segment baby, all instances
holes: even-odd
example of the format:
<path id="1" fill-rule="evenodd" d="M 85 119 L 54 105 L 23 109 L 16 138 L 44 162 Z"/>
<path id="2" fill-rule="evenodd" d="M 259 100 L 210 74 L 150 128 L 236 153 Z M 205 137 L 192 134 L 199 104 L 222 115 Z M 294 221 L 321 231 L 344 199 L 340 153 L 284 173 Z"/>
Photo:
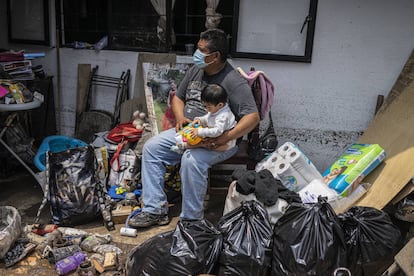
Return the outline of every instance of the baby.
<path id="1" fill-rule="evenodd" d="M 192 138 L 218 137 L 226 131 L 231 129 L 236 125 L 235 116 L 231 111 L 227 103 L 227 93 L 224 88 L 217 84 L 208 84 L 203 90 L 201 94 L 201 101 L 208 112 L 206 115 L 199 117 L 195 117 L 192 123 L 191 134 Z M 186 139 L 178 132 L 176 137 L 177 145 L 172 147 L 172 150 L 181 153 L 188 147 Z M 214 149 L 218 151 L 224 151 L 234 147 L 236 143 L 236 139 L 235 139 Z M 198 125 L 202 127 L 193 127 Z"/>

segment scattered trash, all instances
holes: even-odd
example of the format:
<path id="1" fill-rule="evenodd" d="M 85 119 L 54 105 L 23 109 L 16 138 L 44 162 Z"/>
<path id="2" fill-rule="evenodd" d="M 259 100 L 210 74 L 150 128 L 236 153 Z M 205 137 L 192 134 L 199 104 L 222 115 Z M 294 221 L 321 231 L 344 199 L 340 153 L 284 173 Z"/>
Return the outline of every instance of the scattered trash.
<path id="1" fill-rule="evenodd" d="M 92 261 L 86 260 L 80 264 L 78 268 L 77 272 L 79 276 L 92 276 L 96 275 L 96 272 L 94 267 L 91 262 Z"/>
<path id="2" fill-rule="evenodd" d="M 8 251 L 3 259 L 4 262 L 6 267 L 9 267 L 15 264 L 24 258 L 30 253 L 33 251 L 36 245 L 32 243 L 16 242 L 14 246 Z"/>
<path id="3" fill-rule="evenodd" d="M 414 222 L 414 194 L 412 193 L 397 203 L 396 210 L 394 215 L 397 219 L 408 222 Z"/>
<path id="4" fill-rule="evenodd" d="M 45 251 L 46 248 L 52 246 L 54 240 L 57 239 L 61 239 L 62 237 L 62 233 L 57 229 L 52 232 L 45 235 L 45 237 L 46 237 L 44 241 L 37 245 L 36 250 L 37 251 L 41 254 L 43 255 Z"/>
<path id="5" fill-rule="evenodd" d="M 137 230 L 133 228 L 122 227 L 120 230 L 120 235 L 124 236 L 135 237 L 137 236 Z"/>
<path id="6" fill-rule="evenodd" d="M 32 229 L 31 231 L 36 234 L 40 235 L 44 235 L 52 232 L 58 228 L 58 226 L 54 224 L 35 224 Z"/>
<path id="7" fill-rule="evenodd" d="M 99 245 L 104 244 L 110 243 L 112 239 L 110 235 L 99 235 L 95 234 L 97 235 L 91 235 L 85 238 L 80 245 L 81 249 L 88 252 L 95 252 L 94 248 Z"/>
<path id="8" fill-rule="evenodd" d="M 122 250 L 116 246 L 112 244 L 100 244 L 102 245 L 98 245 L 93 248 L 93 251 L 100 254 L 104 254 L 110 252 L 112 252 L 118 255 L 122 253 Z"/>
<path id="9" fill-rule="evenodd" d="M 106 36 L 102 37 L 94 46 L 94 49 L 97 51 L 99 51 L 105 48 L 106 46 L 107 48 L 108 42 L 108 36 Z"/>
<path id="10" fill-rule="evenodd" d="M 69 227 L 58 227 L 59 231 L 61 232 L 63 236 L 88 236 L 89 234 L 89 233 L 83 230 Z"/>
<path id="11" fill-rule="evenodd" d="M 89 259 L 91 262 L 93 266 L 97 272 L 102 273 L 104 272 L 103 264 L 104 260 L 104 256 L 100 254 L 97 253 L 90 255 Z"/>
<path id="12" fill-rule="evenodd" d="M 79 41 L 74 41 L 74 42 L 67 44 L 66 44 L 63 46 L 70 47 L 76 49 L 93 49 L 93 45 L 87 42 Z"/>
<path id="13" fill-rule="evenodd" d="M 81 248 L 77 245 L 72 245 L 68 246 L 57 248 L 50 250 L 48 254 L 48 258 L 49 262 L 53 264 L 56 263 L 61 260 L 72 255 L 76 252 L 80 252 L 81 250 Z"/>
<path id="14" fill-rule="evenodd" d="M 105 252 L 104 255 L 104 259 L 103 266 L 104 270 L 112 270 L 116 268 L 118 263 L 118 261 L 117 254 L 113 252 Z"/>
<path id="15" fill-rule="evenodd" d="M 21 225 L 21 217 L 18 211 L 15 207 L 9 206 L 0 206 L 0 258 L 3 258 L 13 244 L 20 235 L 22 230 Z"/>
<path id="16" fill-rule="evenodd" d="M 67 257 L 61 260 L 56 263 L 55 268 L 56 272 L 60 275 L 64 275 L 77 269 L 80 264 L 85 260 L 86 256 L 86 254 L 82 252 L 76 252 L 71 256 Z"/>

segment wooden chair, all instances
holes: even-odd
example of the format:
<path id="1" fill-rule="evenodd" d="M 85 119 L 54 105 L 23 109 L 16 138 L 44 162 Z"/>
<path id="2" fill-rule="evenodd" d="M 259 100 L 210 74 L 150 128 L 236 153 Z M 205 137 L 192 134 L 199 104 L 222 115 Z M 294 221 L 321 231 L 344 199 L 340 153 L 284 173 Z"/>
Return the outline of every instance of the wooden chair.
<path id="1" fill-rule="evenodd" d="M 249 152 L 254 151 L 254 146 L 259 144 L 259 130 L 260 122 L 251 132 L 246 135 L 239 145 L 238 151 L 235 155 L 228 159 L 224 161 L 213 166 L 209 170 L 208 184 L 208 188 L 206 196 L 205 208 L 207 208 L 209 198 L 211 193 L 220 193 L 227 192 L 228 187 L 215 187 L 211 185 L 212 177 L 213 172 L 218 175 L 229 171 L 227 170 L 219 169 L 225 165 L 245 165 L 247 170 L 254 170 L 256 165 L 258 161 L 250 157 Z M 262 93 L 260 83 L 257 79 L 251 86 L 252 91 L 256 104 L 257 108 L 260 113 L 262 101 Z M 254 71 L 254 67 L 249 70 Z"/>

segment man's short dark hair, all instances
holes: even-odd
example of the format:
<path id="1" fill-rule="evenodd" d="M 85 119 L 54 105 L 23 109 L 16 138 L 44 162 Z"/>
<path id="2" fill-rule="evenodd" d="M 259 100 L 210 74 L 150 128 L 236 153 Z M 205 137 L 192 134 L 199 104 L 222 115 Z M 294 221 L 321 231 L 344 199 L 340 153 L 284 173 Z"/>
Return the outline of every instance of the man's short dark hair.
<path id="1" fill-rule="evenodd" d="M 222 30 L 218 29 L 208 29 L 200 34 L 200 39 L 205 40 L 207 41 L 207 45 L 206 45 L 210 52 L 210 53 L 218 51 L 221 55 L 221 61 L 224 62 L 226 61 L 228 53 L 228 42 L 226 33 Z"/>
<path id="2" fill-rule="evenodd" d="M 222 103 L 226 104 L 227 102 L 227 93 L 225 89 L 221 86 L 218 84 L 209 84 L 203 88 L 201 95 L 201 101 L 205 103 L 210 103 L 216 105 L 220 103 Z"/>

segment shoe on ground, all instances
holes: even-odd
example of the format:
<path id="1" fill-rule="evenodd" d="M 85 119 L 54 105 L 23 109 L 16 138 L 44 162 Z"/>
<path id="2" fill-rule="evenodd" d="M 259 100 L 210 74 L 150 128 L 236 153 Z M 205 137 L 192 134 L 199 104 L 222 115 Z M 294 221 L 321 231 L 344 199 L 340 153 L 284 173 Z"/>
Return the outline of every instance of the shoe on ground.
<path id="1" fill-rule="evenodd" d="M 155 225 L 167 225 L 169 222 L 169 218 L 167 214 L 163 214 L 161 215 L 157 214 L 153 214 L 146 212 L 141 212 L 136 215 L 130 218 L 128 222 L 128 226 L 135 228 L 140 228 L 149 227 Z"/>

